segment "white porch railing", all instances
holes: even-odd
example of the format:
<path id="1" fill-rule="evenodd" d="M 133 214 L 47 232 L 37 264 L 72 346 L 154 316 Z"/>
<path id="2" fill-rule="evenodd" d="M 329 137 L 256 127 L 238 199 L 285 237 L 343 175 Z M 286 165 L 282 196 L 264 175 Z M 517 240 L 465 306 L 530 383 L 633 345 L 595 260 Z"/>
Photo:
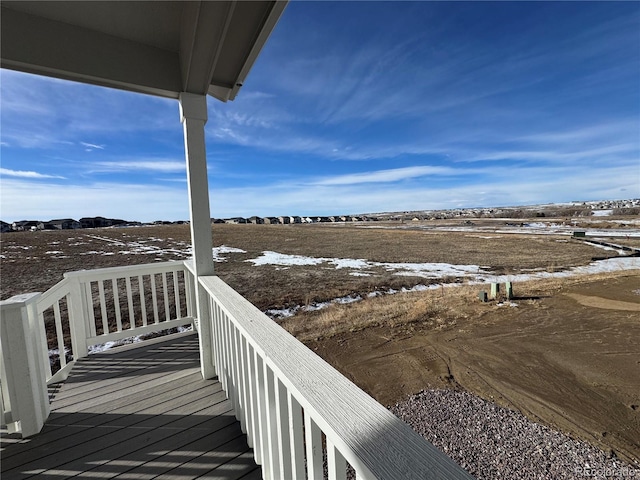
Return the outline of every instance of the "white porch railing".
<path id="1" fill-rule="evenodd" d="M 319 480 L 325 478 L 325 466 L 330 480 L 347 479 L 347 463 L 355 470 L 357 479 L 386 479 L 393 480 L 463 478 L 472 478 L 469 474 L 336 370 L 247 301 L 218 277 L 200 277 L 200 284 L 209 295 L 214 355 L 218 376 L 234 407 L 236 416 L 245 432 L 257 463 L 261 465 L 264 480 L 299 479 Z"/>
<path id="2" fill-rule="evenodd" d="M 182 262 L 165 262 L 138 266 L 108 268 L 66 273 L 63 280 L 43 294 L 18 295 L 0 303 L 2 318 L 2 334 L 0 344 L 2 362 L 0 372 L 1 395 L 0 402 L 0 421 L 12 431 L 21 431 L 24 437 L 39 433 L 49 412 L 47 385 L 63 381 L 77 359 L 85 356 L 97 345 L 193 323 L 194 278 Z M 26 374 L 31 379 L 28 388 L 23 380 Z M 52 365 L 51 358 L 59 359 Z"/>
<path id="3" fill-rule="evenodd" d="M 241 424 L 265 480 L 310 479 L 347 479 L 348 464 L 355 470 L 357 479 L 421 480 L 431 478 L 471 478 L 465 471 L 260 311 L 216 276 L 200 277 L 197 290 L 189 261 L 67 273 L 65 279 L 46 293 L 15 297 L 2 303 L 2 397 L 5 423 L 21 421 L 12 428 L 22 428 L 23 437 L 39 432 L 49 410 L 46 384 L 64 379 L 74 360 L 86 355 L 91 345 L 193 322 L 197 295 L 203 295 L 205 307 L 197 323 L 207 322 L 207 328 L 200 328 L 200 332 L 209 332 L 216 372 Z M 47 311 L 55 325 L 55 342 L 60 353 L 69 348 L 64 339 L 70 336 L 72 360 L 67 364 L 64 352 L 60 356 L 60 370 L 51 374 L 44 323 Z"/>

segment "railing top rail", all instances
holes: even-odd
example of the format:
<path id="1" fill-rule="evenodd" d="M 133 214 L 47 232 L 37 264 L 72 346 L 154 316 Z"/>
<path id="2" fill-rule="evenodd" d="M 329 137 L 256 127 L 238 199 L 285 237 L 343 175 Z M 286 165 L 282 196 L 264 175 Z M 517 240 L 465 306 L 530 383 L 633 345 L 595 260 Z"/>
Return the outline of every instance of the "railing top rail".
<path id="1" fill-rule="evenodd" d="M 41 314 L 47 308 L 48 308 L 56 302 L 70 293 L 69 281 L 67 279 L 63 279 L 45 292 L 39 297 L 37 302 L 38 306 L 38 313 Z"/>
<path id="2" fill-rule="evenodd" d="M 184 261 L 168 261 L 149 264 L 132 265 L 117 267 L 111 267 L 96 269 L 68 272 L 64 274 L 64 278 L 72 279 L 76 278 L 81 279 L 89 277 L 95 279 L 131 276 L 138 275 L 146 275 L 154 273 L 161 273 L 165 271 L 185 270 L 185 266 Z"/>
<path id="3" fill-rule="evenodd" d="M 200 282 L 207 292 L 219 301 L 219 305 L 234 321 L 237 327 L 292 394 L 356 469 L 380 479 L 472 478 L 469 474 L 404 423 L 282 328 L 272 321 L 216 276 L 200 277 Z"/>

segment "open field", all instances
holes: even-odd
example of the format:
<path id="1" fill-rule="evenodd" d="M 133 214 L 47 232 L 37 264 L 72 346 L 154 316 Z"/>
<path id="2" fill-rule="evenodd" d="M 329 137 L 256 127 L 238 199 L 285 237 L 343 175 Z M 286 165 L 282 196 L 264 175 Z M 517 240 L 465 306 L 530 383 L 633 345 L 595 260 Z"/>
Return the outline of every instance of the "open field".
<path id="1" fill-rule="evenodd" d="M 640 261 L 614 249 L 570 238 L 571 225 L 561 228 L 562 218 L 545 224 L 510 225 L 494 220 L 470 225 L 452 222 L 386 223 L 363 225 L 214 225 L 213 230 L 217 274 L 386 406 L 428 387 L 465 389 L 525 413 L 529 417 L 636 461 L 640 459 L 640 299 Z M 31 291 L 44 291 L 61 279 L 65 271 L 189 258 L 189 226 L 169 226 L 2 234 L 1 242 L 0 298 Z M 637 218 L 608 221 L 609 242 L 639 248 Z M 511 302 L 480 303 L 477 294 L 495 281 L 513 280 L 516 298 Z M 599 222 L 593 229 L 606 230 Z"/>

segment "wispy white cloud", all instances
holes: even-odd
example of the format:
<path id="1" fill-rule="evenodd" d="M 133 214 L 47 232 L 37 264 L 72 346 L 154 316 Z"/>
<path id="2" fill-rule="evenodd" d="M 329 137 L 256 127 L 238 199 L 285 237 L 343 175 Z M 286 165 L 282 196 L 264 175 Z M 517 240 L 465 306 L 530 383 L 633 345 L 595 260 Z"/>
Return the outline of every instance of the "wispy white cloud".
<path id="1" fill-rule="evenodd" d="M 185 162 L 168 160 L 130 160 L 126 161 L 114 161 L 94 162 L 89 165 L 93 171 L 102 172 L 135 171 L 149 171 L 165 173 L 170 173 L 181 172 L 185 170 Z"/>
<path id="2" fill-rule="evenodd" d="M 25 171 L 15 170 L 4 168 L 0 168 L 0 176 L 5 176 L 18 178 L 41 179 L 63 179 L 66 177 L 56 175 L 44 174 L 33 171 Z"/>
<path id="3" fill-rule="evenodd" d="M 427 176 L 459 175 L 463 172 L 450 167 L 438 166 L 415 166 L 408 167 L 367 172 L 342 175 L 330 177 L 313 182 L 316 185 L 350 185 L 366 183 L 387 183 Z"/>
<path id="4" fill-rule="evenodd" d="M 86 147 L 86 151 L 100 150 L 104 150 L 106 146 L 90 143 L 85 142 L 81 142 L 79 143 L 85 147 Z"/>
<path id="5" fill-rule="evenodd" d="M 631 143 L 625 143 L 617 145 L 608 145 L 591 148 L 578 148 L 570 150 L 509 150 L 509 149 L 470 153 L 462 160 L 473 161 L 498 160 L 525 161 L 554 162 L 576 163 L 576 161 L 597 160 L 606 159 L 611 162 L 615 160 L 619 160 L 618 155 L 626 155 L 626 159 L 637 158 L 638 150 L 638 145 Z"/>

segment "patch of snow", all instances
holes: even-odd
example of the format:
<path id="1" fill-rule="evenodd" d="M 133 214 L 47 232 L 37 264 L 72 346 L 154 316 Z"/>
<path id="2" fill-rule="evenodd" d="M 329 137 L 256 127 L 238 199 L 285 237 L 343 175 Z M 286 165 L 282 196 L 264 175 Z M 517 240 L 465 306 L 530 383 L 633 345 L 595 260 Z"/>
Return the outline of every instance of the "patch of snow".
<path id="1" fill-rule="evenodd" d="M 298 306 L 295 307 L 282 309 L 270 309 L 265 312 L 265 314 L 272 318 L 277 320 L 290 317 L 294 315 L 301 308 Z"/>
<path id="2" fill-rule="evenodd" d="M 322 258 L 318 258 L 296 255 L 283 254 L 270 251 L 264 251 L 260 257 L 253 259 L 246 260 L 247 262 L 251 262 L 255 265 L 268 265 L 291 266 L 296 265 L 300 266 L 311 265 L 317 265 L 325 262 L 329 259 Z"/>
<path id="3" fill-rule="evenodd" d="M 620 255 L 625 255 L 626 253 L 625 251 L 620 248 L 614 248 L 609 246 L 603 245 L 596 243 L 586 241 L 582 243 L 584 243 L 594 247 L 609 251 L 613 251 L 619 254 Z"/>
<path id="4" fill-rule="evenodd" d="M 126 344 L 122 341 L 110 341 L 103 344 L 91 345 L 88 352 L 90 354 L 94 354 L 103 352 L 117 346 Z M 137 340 L 135 340 L 127 343 L 136 343 L 142 341 L 137 337 L 132 337 Z"/>
<path id="5" fill-rule="evenodd" d="M 609 209 L 610 210 L 592 210 L 592 216 L 597 217 L 610 216 L 613 214 L 613 210 Z"/>
<path id="6" fill-rule="evenodd" d="M 344 304 L 348 304 L 356 302 L 362 300 L 362 297 L 358 295 L 354 296 L 348 296 L 337 298 L 332 301 L 334 303 Z"/>
<path id="7" fill-rule="evenodd" d="M 359 272 L 355 271 L 357 272 L 351 272 L 348 274 L 352 276 L 367 277 L 372 275 L 372 273 L 370 272 Z"/>
<path id="8" fill-rule="evenodd" d="M 378 263 L 376 264 L 382 266 L 389 271 L 396 271 L 395 274 L 402 276 L 418 276 L 430 278 L 454 277 L 475 275 L 481 273 L 488 273 L 479 266 L 475 265 L 454 265 L 443 263 L 424 263 L 420 264 L 412 263 Z"/>
<path id="9" fill-rule="evenodd" d="M 48 350 L 49 357 L 57 357 L 61 354 L 60 353 L 59 349 L 55 348 L 57 349 L 52 349 Z M 70 349 L 66 347 L 62 347 L 64 348 L 64 353 L 66 354 L 70 352 Z"/>
<path id="10" fill-rule="evenodd" d="M 44 253 L 48 254 L 60 254 L 64 252 L 61 251 L 48 251 Z"/>
<path id="11" fill-rule="evenodd" d="M 341 259 L 335 258 L 328 261 L 334 265 L 336 269 L 349 268 L 356 269 L 360 269 L 367 268 L 371 265 L 367 260 L 361 259 Z"/>
<path id="12" fill-rule="evenodd" d="M 248 253 L 241 249 L 233 247 L 229 247 L 224 245 L 220 245 L 222 246 L 212 248 L 212 252 L 213 258 L 215 262 L 225 262 L 226 258 L 222 257 L 222 255 L 232 253 Z M 189 246 L 189 253 L 191 252 L 191 248 Z"/>

